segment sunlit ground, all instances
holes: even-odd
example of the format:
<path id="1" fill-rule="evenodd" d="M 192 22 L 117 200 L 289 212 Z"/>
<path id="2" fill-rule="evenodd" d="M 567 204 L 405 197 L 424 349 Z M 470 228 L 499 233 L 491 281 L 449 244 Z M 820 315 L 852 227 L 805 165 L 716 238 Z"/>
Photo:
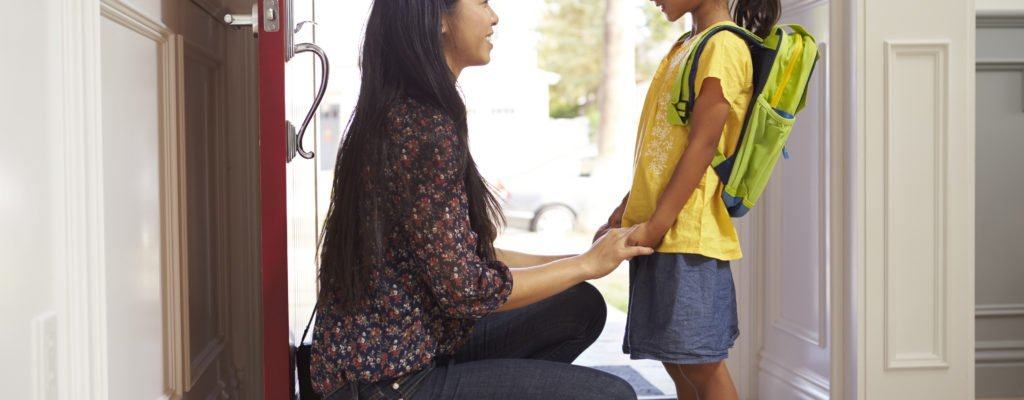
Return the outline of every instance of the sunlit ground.
<path id="1" fill-rule="evenodd" d="M 579 254 L 585 252 L 590 246 L 594 232 L 575 232 L 567 234 L 541 233 L 535 233 L 516 228 L 507 228 L 496 241 L 496 247 L 520 252 L 546 255 Z M 590 282 L 598 288 L 610 305 L 624 312 L 627 310 L 628 288 L 628 266 L 624 262 L 620 267 L 606 277 Z"/>

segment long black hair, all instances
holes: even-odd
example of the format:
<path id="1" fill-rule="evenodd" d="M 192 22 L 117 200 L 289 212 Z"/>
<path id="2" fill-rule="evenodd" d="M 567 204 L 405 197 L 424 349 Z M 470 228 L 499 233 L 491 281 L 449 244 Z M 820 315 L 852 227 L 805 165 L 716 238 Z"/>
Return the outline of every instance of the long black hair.
<path id="1" fill-rule="evenodd" d="M 469 152 L 467 136 L 466 108 L 444 54 L 442 20 L 453 11 L 460 0 L 374 0 L 367 24 L 360 63 L 362 79 L 358 100 L 336 159 L 330 207 L 320 236 L 320 259 L 319 274 L 321 299 L 327 295 L 347 306 L 366 297 L 372 268 L 382 260 L 385 236 L 389 228 L 385 216 L 392 215 L 391 204 L 383 198 L 379 187 L 389 185 L 383 173 L 388 140 L 384 128 L 388 107 L 406 95 L 441 110 L 454 121 L 462 160 L 471 227 L 478 237 L 476 252 L 482 259 L 495 259 L 493 243 L 502 219 L 498 203 L 481 176 Z"/>
<path id="2" fill-rule="evenodd" d="M 732 15 L 734 22 L 752 32 L 763 38 L 770 34 L 770 30 L 778 21 L 780 17 L 782 8 L 780 0 L 736 0 L 733 4 Z"/>

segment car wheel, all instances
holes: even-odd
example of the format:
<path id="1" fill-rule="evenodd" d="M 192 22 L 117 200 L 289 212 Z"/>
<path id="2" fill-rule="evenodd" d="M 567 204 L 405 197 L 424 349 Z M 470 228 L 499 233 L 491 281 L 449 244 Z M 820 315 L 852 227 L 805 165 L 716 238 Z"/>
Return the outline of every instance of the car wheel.
<path id="1" fill-rule="evenodd" d="M 552 205 L 541 208 L 536 214 L 531 223 L 531 231 L 541 233 L 546 233 L 567 234 L 573 231 L 576 226 L 576 213 L 569 207 L 562 205 Z"/>

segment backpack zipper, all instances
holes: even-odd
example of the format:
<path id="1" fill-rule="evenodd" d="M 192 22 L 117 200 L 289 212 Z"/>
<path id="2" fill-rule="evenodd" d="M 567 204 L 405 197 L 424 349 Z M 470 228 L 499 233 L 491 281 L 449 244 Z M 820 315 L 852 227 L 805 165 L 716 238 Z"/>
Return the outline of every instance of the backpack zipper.
<path id="1" fill-rule="evenodd" d="M 792 54 L 780 85 L 777 90 L 770 103 L 772 108 L 776 108 L 778 105 L 791 77 L 796 65 L 802 57 L 802 54 L 804 50 L 802 35 L 796 34 L 794 44 L 797 48 Z"/>

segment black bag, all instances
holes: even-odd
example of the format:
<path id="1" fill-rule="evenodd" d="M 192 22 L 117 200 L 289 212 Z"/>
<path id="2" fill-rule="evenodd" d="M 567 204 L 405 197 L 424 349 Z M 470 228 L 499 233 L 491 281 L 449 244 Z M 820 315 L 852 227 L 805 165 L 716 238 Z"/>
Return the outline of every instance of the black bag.
<path id="1" fill-rule="evenodd" d="M 312 387 L 310 368 L 311 363 L 312 341 L 312 336 L 307 342 L 307 335 L 316 315 L 316 306 L 313 311 L 298 344 L 294 344 L 294 337 L 291 346 L 291 369 L 293 373 L 292 390 L 293 395 L 292 400 L 322 400 L 322 398 Z"/>

